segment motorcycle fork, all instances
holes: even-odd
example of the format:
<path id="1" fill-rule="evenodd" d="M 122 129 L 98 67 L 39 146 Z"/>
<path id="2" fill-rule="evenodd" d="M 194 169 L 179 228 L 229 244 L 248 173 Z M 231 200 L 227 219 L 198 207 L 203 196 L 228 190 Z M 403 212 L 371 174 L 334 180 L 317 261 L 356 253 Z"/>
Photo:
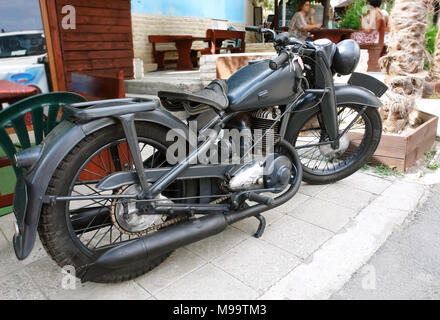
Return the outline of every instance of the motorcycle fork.
<path id="1" fill-rule="evenodd" d="M 324 54 L 318 51 L 316 59 L 316 68 L 321 70 L 322 77 L 316 77 L 316 84 L 317 88 L 326 89 L 320 105 L 320 108 L 322 116 L 322 120 L 325 127 L 326 132 L 329 138 L 332 143 L 331 145 L 333 149 L 339 149 L 339 133 L 338 118 L 336 104 L 336 100 L 334 86 L 333 75 L 330 69 L 327 65 L 325 61 Z M 315 75 L 317 74 L 315 71 Z"/>

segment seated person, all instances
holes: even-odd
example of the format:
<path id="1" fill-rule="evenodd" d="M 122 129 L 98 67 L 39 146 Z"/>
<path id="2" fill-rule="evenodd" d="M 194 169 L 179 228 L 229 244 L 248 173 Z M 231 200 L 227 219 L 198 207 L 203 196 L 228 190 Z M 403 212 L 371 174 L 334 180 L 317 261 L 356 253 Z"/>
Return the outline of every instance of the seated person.
<path id="1" fill-rule="evenodd" d="M 361 32 L 355 32 L 352 34 L 352 38 L 359 43 L 379 43 L 379 30 L 380 24 L 386 22 L 380 9 L 382 0 L 368 0 L 368 13 L 362 17 L 361 24 Z"/>
<path id="2" fill-rule="evenodd" d="M 297 38 L 299 40 L 304 41 L 308 36 L 308 31 L 314 29 L 322 27 L 320 24 L 315 24 L 314 15 L 314 9 L 310 7 L 310 2 L 306 0 L 299 0 L 299 11 L 294 14 L 290 23 L 289 28 L 289 36 Z M 308 13 L 310 13 L 310 19 L 307 18 Z"/>

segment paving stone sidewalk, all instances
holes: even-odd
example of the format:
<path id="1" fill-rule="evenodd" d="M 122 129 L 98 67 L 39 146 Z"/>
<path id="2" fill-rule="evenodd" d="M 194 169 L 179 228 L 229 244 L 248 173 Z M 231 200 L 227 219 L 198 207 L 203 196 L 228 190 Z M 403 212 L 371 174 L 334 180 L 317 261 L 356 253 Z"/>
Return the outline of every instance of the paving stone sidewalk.
<path id="1" fill-rule="evenodd" d="M 323 256 L 331 256 L 331 248 L 336 248 L 340 245 L 350 247 L 350 233 L 355 232 L 370 215 L 379 215 L 374 224 L 367 222 L 367 231 L 372 232 L 371 243 L 383 243 L 391 230 L 386 216 L 391 213 L 400 220 L 408 215 L 417 204 L 424 191 L 423 186 L 393 177 L 382 178 L 369 172 L 361 171 L 346 179 L 334 184 L 322 186 L 302 185 L 298 194 L 287 203 L 264 214 L 267 221 L 267 228 L 262 238 L 257 239 L 252 236 L 258 225 L 257 219 L 247 219 L 231 226 L 223 233 L 177 250 L 161 265 L 149 273 L 134 280 L 119 284 L 76 283 L 76 290 L 64 290 L 61 285 L 65 275 L 46 253 L 38 240 L 30 257 L 23 261 L 18 261 L 13 252 L 11 241 L 13 234 L 12 222 L 14 217 L 10 215 L 0 218 L 0 299 L 196 299 L 325 298 L 338 289 L 350 278 L 352 269 L 371 256 L 374 246 L 365 251 L 369 256 L 354 255 L 352 262 L 350 257 L 338 257 L 338 251 L 333 259 L 346 259 L 333 263 L 336 267 L 320 280 L 313 276 L 312 268 L 316 268 L 326 274 L 320 265 Z M 310 279 L 314 291 L 302 293 L 292 285 L 292 279 Z M 388 228 L 374 229 L 382 224 Z"/>

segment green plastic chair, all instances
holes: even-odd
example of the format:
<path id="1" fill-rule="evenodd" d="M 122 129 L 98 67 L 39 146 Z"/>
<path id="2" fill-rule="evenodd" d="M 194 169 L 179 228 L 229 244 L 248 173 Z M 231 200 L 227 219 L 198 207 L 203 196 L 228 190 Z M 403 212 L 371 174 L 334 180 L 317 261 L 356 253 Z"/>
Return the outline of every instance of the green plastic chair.
<path id="1" fill-rule="evenodd" d="M 19 101 L 0 111 L 0 147 L 6 155 L 17 177 L 22 173 L 21 169 L 14 166 L 13 161 L 14 155 L 19 151 L 31 147 L 31 138 L 26 125 L 25 117 L 26 113 L 30 112 L 32 116 L 32 123 L 36 146 L 42 142 L 42 141 L 57 124 L 64 119 L 64 113 L 59 121 L 57 118 L 61 108 L 65 105 L 86 101 L 86 99 L 79 94 L 68 92 L 55 92 L 36 95 Z M 7 125 L 14 129 L 18 139 L 18 143 L 14 143 L 6 131 Z M 47 114 L 45 115 L 45 108 L 47 108 Z"/>

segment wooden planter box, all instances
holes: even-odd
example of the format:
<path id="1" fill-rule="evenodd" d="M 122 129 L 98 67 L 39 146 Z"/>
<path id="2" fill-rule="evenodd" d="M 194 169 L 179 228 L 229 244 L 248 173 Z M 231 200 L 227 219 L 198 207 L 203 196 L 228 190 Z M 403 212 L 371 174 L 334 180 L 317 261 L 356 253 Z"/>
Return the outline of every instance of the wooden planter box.
<path id="1" fill-rule="evenodd" d="M 421 111 L 418 111 L 423 123 L 410 133 L 402 135 L 382 133 L 382 137 L 378 147 L 371 160 L 372 165 L 378 165 L 383 164 L 389 167 L 405 172 L 407 169 L 415 164 L 417 160 L 423 156 L 425 151 L 429 151 L 433 145 L 435 141 L 437 130 L 438 117 Z M 351 141 L 360 141 L 361 139 L 360 135 L 352 131 L 349 135 Z"/>
<path id="2" fill-rule="evenodd" d="M 405 135 L 387 134 L 383 133 L 378 147 L 371 161 L 374 164 L 383 164 L 404 172 L 410 167 L 414 165 L 418 159 L 419 159 L 423 156 L 425 151 L 429 151 L 433 145 L 435 141 L 437 129 L 438 117 L 424 112 L 419 111 L 419 114 L 423 121 L 423 123 L 410 133 Z"/>

